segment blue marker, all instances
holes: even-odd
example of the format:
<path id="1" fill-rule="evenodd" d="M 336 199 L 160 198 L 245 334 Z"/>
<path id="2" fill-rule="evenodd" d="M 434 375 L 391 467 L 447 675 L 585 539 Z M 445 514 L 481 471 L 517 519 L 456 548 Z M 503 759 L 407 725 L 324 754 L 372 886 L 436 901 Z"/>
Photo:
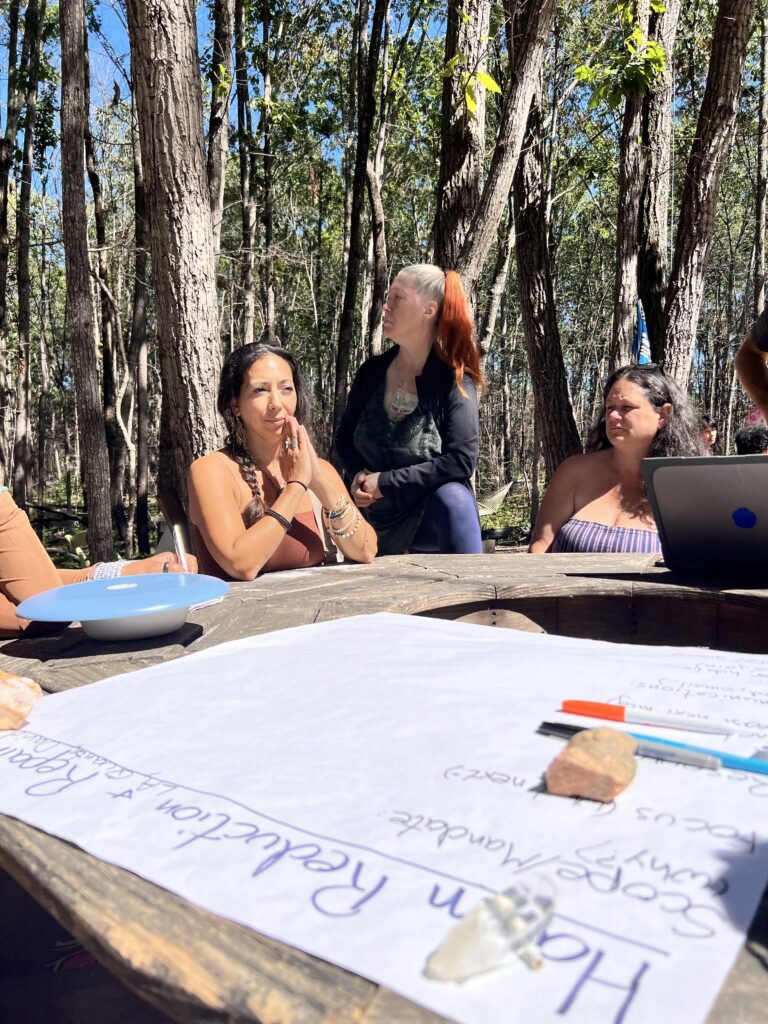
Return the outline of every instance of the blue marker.
<path id="1" fill-rule="evenodd" d="M 720 759 L 723 767 L 768 775 L 768 761 L 752 757 L 744 757 L 719 750 L 692 745 L 648 735 L 629 732 L 628 734 L 639 740 L 665 745 L 712 756 Z"/>

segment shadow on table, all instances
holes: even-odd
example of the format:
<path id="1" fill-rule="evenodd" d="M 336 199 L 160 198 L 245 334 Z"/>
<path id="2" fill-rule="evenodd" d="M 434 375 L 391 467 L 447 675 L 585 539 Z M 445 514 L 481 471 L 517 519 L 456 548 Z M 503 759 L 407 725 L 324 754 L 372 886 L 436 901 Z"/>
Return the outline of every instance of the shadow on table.
<path id="1" fill-rule="evenodd" d="M 694 587 L 701 590 L 768 590 L 768 579 L 764 574 L 760 576 L 732 575 L 683 574 L 670 571 L 658 574 L 619 572 L 607 571 L 569 571 L 561 573 L 564 577 L 603 580 L 607 578 L 629 582 L 651 584 L 657 586 Z M 659 567 L 663 568 L 663 563 L 658 563 Z"/>
<path id="2" fill-rule="evenodd" d="M 8 875 L 0 869 L 0 904 L 3 914 L 3 927 L 0 937 L 0 1017 L 4 1024 L 170 1024 L 170 1019 L 150 1006 L 126 988 L 103 967 Z"/>
<path id="3" fill-rule="evenodd" d="M 23 637 L 5 643 L 1 649 L 3 655 L 25 659 L 33 659 L 44 662 L 54 659 L 59 660 L 128 653 L 141 653 L 147 651 L 155 651 L 176 646 L 187 647 L 203 634 L 203 626 L 193 622 L 186 622 L 176 630 L 164 635 L 133 640 L 103 641 L 89 639 L 80 627 L 72 627 L 64 630 L 61 634 L 30 638 Z"/>
<path id="4" fill-rule="evenodd" d="M 764 890 L 759 904 L 752 918 L 736 895 L 754 883 L 756 866 L 768 864 L 768 842 L 759 842 L 750 853 L 721 853 L 720 856 L 727 866 L 723 876 L 729 887 L 722 897 L 722 905 L 732 922 L 747 933 L 747 950 L 764 969 L 768 972 L 768 889 Z M 768 782 L 764 782 L 764 787 L 768 792 Z"/>

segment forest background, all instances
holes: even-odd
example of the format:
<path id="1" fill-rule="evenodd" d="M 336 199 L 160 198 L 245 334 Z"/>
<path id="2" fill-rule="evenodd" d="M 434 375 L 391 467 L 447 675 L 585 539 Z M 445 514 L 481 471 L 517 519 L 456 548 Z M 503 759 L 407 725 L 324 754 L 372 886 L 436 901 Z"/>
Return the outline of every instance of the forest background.
<path id="1" fill-rule="evenodd" d="M 402 266 L 427 260 L 460 270 L 473 302 L 488 386 L 482 401 L 478 494 L 515 480 L 515 515 L 525 531 L 548 474 L 580 446 L 599 406 L 602 383 L 611 369 L 629 360 L 638 298 L 644 303 L 653 355 L 719 423 L 725 451 L 749 406 L 734 374 L 733 356 L 763 304 L 768 154 L 768 6 L 761 0 L 345 0 L 178 0 L 174 2 L 2 0 L 3 103 L 0 144 L 0 476 L 20 505 L 56 503 L 71 509 L 87 496 L 91 556 L 109 558 L 115 537 L 128 556 L 149 550 L 148 516 L 157 484 L 184 499 L 186 466 L 221 440 L 214 390 L 221 360 L 234 347 L 259 338 L 294 350 L 313 393 L 312 433 L 327 455 L 352 375 L 363 360 L 384 347 L 379 320 L 387 284 Z"/>

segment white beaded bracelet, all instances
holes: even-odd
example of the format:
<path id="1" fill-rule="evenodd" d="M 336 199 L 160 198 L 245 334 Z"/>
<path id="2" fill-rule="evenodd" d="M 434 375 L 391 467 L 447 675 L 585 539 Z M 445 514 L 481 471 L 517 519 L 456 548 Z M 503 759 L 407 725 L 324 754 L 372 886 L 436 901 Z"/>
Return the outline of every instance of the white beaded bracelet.
<path id="1" fill-rule="evenodd" d="M 115 578 L 122 575 L 122 568 L 128 563 L 124 560 L 105 562 L 98 563 L 94 568 L 90 576 L 91 580 Z"/>

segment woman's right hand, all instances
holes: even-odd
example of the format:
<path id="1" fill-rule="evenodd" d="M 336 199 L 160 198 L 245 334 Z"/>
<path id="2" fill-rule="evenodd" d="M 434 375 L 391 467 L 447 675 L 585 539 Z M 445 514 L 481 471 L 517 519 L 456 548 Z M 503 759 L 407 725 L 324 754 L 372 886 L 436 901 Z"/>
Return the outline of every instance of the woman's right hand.
<path id="1" fill-rule="evenodd" d="M 298 480 L 309 486 L 311 482 L 313 470 L 312 461 L 312 450 L 306 430 L 298 422 L 295 417 L 289 417 L 286 422 L 282 434 L 279 460 L 281 472 L 285 481 L 292 480 Z"/>

